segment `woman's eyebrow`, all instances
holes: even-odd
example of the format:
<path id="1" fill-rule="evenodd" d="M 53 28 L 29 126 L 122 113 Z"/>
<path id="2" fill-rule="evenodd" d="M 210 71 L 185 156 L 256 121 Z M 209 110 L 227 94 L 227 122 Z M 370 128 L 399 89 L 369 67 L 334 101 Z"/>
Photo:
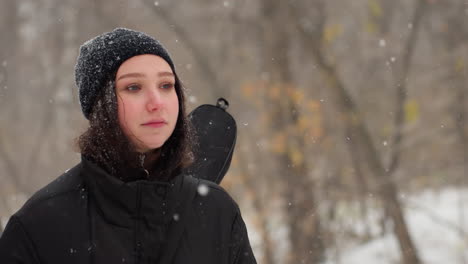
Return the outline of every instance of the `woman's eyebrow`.
<path id="1" fill-rule="evenodd" d="M 119 80 L 124 78 L 137 77 L 145 77 L 146 75 L 142 73 L 127 73 L 129 74 L 125 74 L 121 76 L 116 80 Z"/>
<path id="2" fill-rule="evenodd" d="M 173 77 L 174 77 L 174 74 L 171 72 L 159 72 L 158 75 L 160 77 L 168 76 Z"/>

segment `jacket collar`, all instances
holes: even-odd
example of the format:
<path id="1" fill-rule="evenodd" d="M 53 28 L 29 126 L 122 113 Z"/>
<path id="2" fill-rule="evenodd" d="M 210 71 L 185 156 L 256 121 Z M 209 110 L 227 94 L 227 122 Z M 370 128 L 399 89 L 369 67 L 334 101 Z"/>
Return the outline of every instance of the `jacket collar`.
<path id="1" fill-rule="evenodd" d="M 106 221 L 117 226 L 128 227 L 132 227 L 136 219 L 144 221 L 150 227 L 156 225 L 161 225 L 169 223 L 173 217 L 175 209 L 179 202 L 177 193 L 181 189 L 183 177 L 180 175 L 168 182 L 156 181 L 150 181 L 145 178 L 146 172 L 142 169 L 130 169 L 124 173 L 132 174 L 128 177 L 136 180 L 125 182 L 109 174 L 97 165 L 84 157 L 82 157 L 82 176 L 88 190 L 89 199 L 93 202 Z"/>

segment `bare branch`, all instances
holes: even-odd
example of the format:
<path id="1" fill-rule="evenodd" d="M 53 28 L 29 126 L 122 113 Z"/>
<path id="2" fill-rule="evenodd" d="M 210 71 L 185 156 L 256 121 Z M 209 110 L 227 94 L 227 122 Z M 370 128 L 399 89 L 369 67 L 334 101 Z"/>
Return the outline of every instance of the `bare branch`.
<path id="1" fill-rule="evenodd" d="M 190 50 L 192 54 L 200 66 L 201 73 L 205 76 L 205 79 L 211 83 L 211 89 L 215 92 L 218 87 L 222 87 L 217 74 L 211 65 L 208 60 L 208 55 L 203 52 L 201 47 L 195 43 L 192 37 L 183 27 L 178 24 L 177 20 L 173 18 L 171 12 L 160 5 L 156 6 L 150 1 L 144 1 L 148 6 L 152 8 L 159 18 L 163 20 L 169 27 L 173 29 L 175 33 L 181 41 L 182 44 L 186 46 L 188 50 Z"/>
<path id="2" fill-rule="evenodd" d="M 413 15 L 412 22 L 412 26 L 403 51 L 402 58 L 401 70 L 396 73 L 397 98 L 396 101 L 395 120 L 393 142 L 394 147 L 392 152 L 388 169 L 388 175 L 392 175 L 398 166 L 401 154 L 401 149 L 399 146 L 403 140 L 404 112 L 404 105 L 406 101 L 407 87 L 407 81 L 415 47 L 416 46 L 417 34 L 419 32 L 421 21 L 427 5 L 427 0 L 419 0 L 416 5 Z"/>
<path id="3" fill-rule="evenodd" d="M 302 39 L 306 46 L 310 47 L 310 51 L 313 58 L 321 69 L 324 77 L 335 99 L 334 101 L 342 116 L 345 124 L 347 135 L 349 148 L 351 155 L 362 155 L 363 160 L 366 160 L 372 174 L 380 185 L 379 191 L 380 197 L 384 203 L 386 212 L 392 219 L 394 226 L 394 232 L 399 242 L 400 250 L 402 255 L 403 263 L 408 264 L 417 264 L 421 263 L 417 250 L 409 233 L 408 227 L 406 223 L 398 196 L 398 189 L 396 185 L 385 171 L 381 158 L 372 140 L 368 129 L 358 108 L 351 97 L 337 71 L 336 66 L 330 63 L 325 56 L 325 50 L 323 38 L 323 34 L 319 35 L 316 32 L 323 32 L 323 29 L 307 30 L 298 22 L 297 27 L 302 35 Z M 291 5 L 292 12 L 299 16 L 300 10 L 296 7 Z M 316 22 L 319 26 L 323 27 L 325 23 L 323 19 Z"/>
<path id="4" fill-rule="evenodd" d="M 15 165 L 13 161 L 9 156 L 6 150 L 5 149 L 5 144 L 1 141 L 3 141 L 3 138 L 0 134 L 0 160 L 2 160 L 5 165 L 6 171 L 7 169 L 6 173 L 11 180 L 11 182 L 17 187 L 15 188 L 20 188 L 21 185 L 19 179 L 19 174 Z"/>
<path id="5" fill-rule="evenodd" d="M 45 142 L 46 137 L 52 126 L 51 125 L 54 119 L 55 109 L 54 104 L 50 103 L 45 103 L 42 112 L 42 119 L 39 123 L 40 128 L 38 134 L 36 138 L 36 143 L 31 149 L 28 161 L 28 165 L 26 171 L 27 172 L 35 171 L 38 161 L 38 157 Z M 60 65 L 64 54 L 65 46 L 63 35 L 56 32 L 64 32 L 64 25 L 60 23 L 56 25 L 62 27 L 54 29 L 56 30 L 54 42 L 55 48 L 50 56 L 52 57 L 53 65 Z M 45 94 L 49 99 L 54 96 L 60 87 L 59 83 L 60 74 L 56 73 L 52 77 L 51 79 L 47 81 L 46 87 L 48 88 Z M 45 67 L 49 67 L 48 65 L 44 65 Z M 57 12 L 57 10 L 53 10 Z"/>

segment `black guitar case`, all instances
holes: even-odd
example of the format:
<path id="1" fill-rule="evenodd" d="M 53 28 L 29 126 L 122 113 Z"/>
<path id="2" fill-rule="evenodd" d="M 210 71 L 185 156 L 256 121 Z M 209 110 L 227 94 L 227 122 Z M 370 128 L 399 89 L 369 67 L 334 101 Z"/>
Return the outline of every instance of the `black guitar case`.
<path id="1" fill-rule="evenodd" d="M 229 168 L 232 158 L 236 141 L 237 131 L 237 126 L 233 117 L 226 111 L 229 106 L 228 101 L 223 98 L 219 98 L 216 105 L 205 104 L 198 107 L 191 112 L 188 117 L 192 124 L 195 131 L 194 158 L 194 162 L 190 167 L 186 169 L 186 173 L 197 178 L 209 180 L 218 184 L 221 182 Z"/>
<path id="2" fill-rule="evenodd" d="M 205 104 L 198 107 L 191 112 L 188 117 L 192 124 L 195 131 L 196 139 L 196 143 L 193 148 L 194 156 L 194 163 L 183 172 L 185 172 L 181 203 L 176 210 L 179 216 L 179 220 L 171 223 L 168 231 L 169 237 L 161 258 L 157 263 L 166 264 L 173 263 L 174 256 L 180 242 L 184 229 L 189 225 L 188 220 L 191 213 L 191 202 L 197 194 L 199 179 L 205 179 L 219 184 L 225 175 L 230 165 L 236 141 L 237 131 L 236 123 L 233 117 L 226 111 L 229 105 L 228 101 L 222 98 L 219 98 L 216 105 Z"/>

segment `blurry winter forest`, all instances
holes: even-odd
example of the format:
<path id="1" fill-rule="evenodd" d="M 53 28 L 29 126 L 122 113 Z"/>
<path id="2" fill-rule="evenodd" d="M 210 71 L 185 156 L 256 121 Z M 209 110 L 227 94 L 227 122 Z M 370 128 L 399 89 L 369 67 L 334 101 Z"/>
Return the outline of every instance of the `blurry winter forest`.
<path id="1" fill-rule="evenodd" d="M 162 41 L 172 54 L 178 72 L 185 84 L 190 109 L 205 103 L 213 103 L 221 96 L 230 100 L 230 110 L 238 122 L 238 140 L 232 166 L 222 185 L 229 191 L 239 204 L 248 227 L 252 244 L 259 263 L 337 263 L 468 264 L 468 0 L 249 0 L 163 0 L 159 1 L 133 0 L 0 0 L 0 206 L 1 228 L 30 195 L 78 162 L 80 158 L 74 147 L 74 140 L 87 126 L 78 104 L 77 90 L 74 84 L 74 67 L 79 45 L 91 37 L 119 26 L 132 28 L 149 33 Z"/>

